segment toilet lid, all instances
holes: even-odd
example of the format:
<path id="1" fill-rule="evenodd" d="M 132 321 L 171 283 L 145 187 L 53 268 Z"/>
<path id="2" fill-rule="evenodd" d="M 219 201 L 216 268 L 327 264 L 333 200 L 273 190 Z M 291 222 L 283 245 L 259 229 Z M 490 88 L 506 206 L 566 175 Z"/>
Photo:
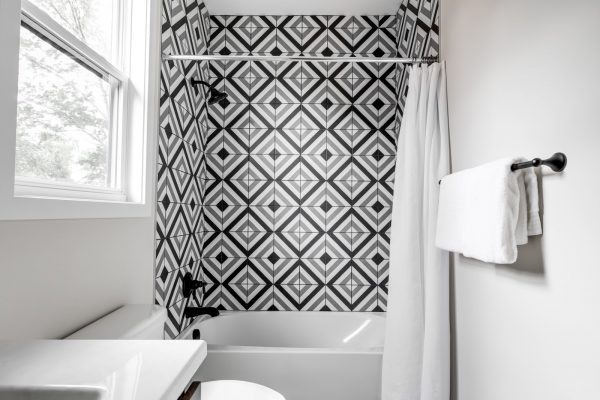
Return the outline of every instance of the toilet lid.
<path id="1" fill-rule="evenodd" d="M 277 392 L 271 389 L 261 385 L 249 382 L 230 380 L 222 380 L 218 381 L 201 382 L 200 395 L 202 400 L 286 400 L 283 396 Z"/>

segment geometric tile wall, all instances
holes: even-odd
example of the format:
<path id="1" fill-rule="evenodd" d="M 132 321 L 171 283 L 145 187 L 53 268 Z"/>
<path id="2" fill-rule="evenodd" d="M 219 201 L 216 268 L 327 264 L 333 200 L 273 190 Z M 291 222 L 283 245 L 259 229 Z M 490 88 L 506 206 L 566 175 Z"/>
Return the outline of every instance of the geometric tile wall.
<path id="1" fill-rule="evenodd" d="M 209 131 L 206 150 L 207 163 L 205 213 L 204 278 L 211 283 L 205 304 L 232 310 L 385 311 L 386 301 L 392 180 L 395 155 L 395 125 L 396 121 L 395 64 L 322 62 L 252 62 L 210 62 L 211 83 L 230 95 L 226 102 L 209 107 Z M 396 55 L 395 16 L 211 16 L 211 54 L 298 55 L 392 57 Z"/>
<path id="2" fill-rule="evenodd" d="M 187 271 L 208 282 L 204 304 L 226 310 L 286 310 L 385 311 L 393 172 L 396 139 L 403 108 L 407 80 L 403 65 L 326 62 L 295 62 L 282 63 L 254 62 L 163 62 L 161 73 L 161 99 L 157 209 L 156 303 L 169 308 L 166 336 L 174 337 L 192 322 L 183 318 L 184 307 L 200 305 L 199 296 L 183 299 L 180 280 Z M 396 16 L 210 16 L 201 0 L 163 0 L 163 54 L 222 54 L 352 56 L 386 57 L 438 55 L 438 1 L 404 0 Z M 230 95 L 226 102 L 208 107 L 205 93 L 190 86 L 192 77 L 209 81 Z"/>
<path id="3" fill-rule="evenodd" d="M 374 16 L 211 16 L 211 53 L 224 55 L 237 54 L 272 55 L 318 55 L 326 57 L 337 55 L 376 56 L 374 57 L 396 56 L 396 21 L 394 15 Z"/>
<path id="4" fill-rule="evenodd" d="M 396 43 L 398 57 L 409 58 L 438 57 L 440 49 L 439 27 L 440 9 L 439 0 L 403 0 L 396 16 L 396 30 L 398 34 Z M 408 85 L 409 75 L 407 66 L 401 66 L 397 71 L 397 78 L 398 112 L 397 114 L 400 119 L 402 116 L 408 90 Z M 400 126 L 398 122 L 397 126 L 398 130 Z"/>
<path id="5" fill-rule="evenodd" d="M 167 307 L 168 315 L 165 331 L 167 337 L 173 338 L 191 322 L 183 317 L 184 307 L 200 305 L 197 296 L 184 299 L 182 293 L 182 278 L 188 271 L 197 278 L 201 278 L 202 272 L 201 260 L 203 244 L 203 230 L 201 226 L 204 197 L 203 175 L 206 168 L 205 154 L 208 126 L 208 117 L 205 93 L 192 87 L 190 83 L 192 78 L 209 77 L 208 64 L 195 62 L 163 62 L 161 67 L 160 134 L 159 132 L 156 221 L 155 303 Z M 194 0 L 164 0 L 162 12 L 162 53 L 167 54 L 204 54 L 208 51 L 209 17 L 203 2 Z"/>

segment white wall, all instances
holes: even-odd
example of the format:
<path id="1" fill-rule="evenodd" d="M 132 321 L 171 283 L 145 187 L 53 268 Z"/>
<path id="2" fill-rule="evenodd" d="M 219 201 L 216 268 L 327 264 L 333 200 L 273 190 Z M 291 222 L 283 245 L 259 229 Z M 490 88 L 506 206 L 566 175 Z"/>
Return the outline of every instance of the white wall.
<path id="1" fill-rule="evenodd" d="M 28 221 L 0 222 L 0 339 L 59 338 L 126 303 L 153 303 L 154 228 L 152 216 L 146 218 L 110 220 Z M 4 58 L 0 63 L 0 135 L 14 135 L 16 114 L 16 93 L 17 49 L 19 38 L 20 0 L 0 1 L 0 51 Z M 153 185 L 147 190 L 154 191 Z"/>
<path id="2" fill-rule="evenodd" d="M 53 221 L 0 222 L 0 339 L 59 338 L 124 304 L 131 303 L 152 303 L 153 293 L 154 232 L 152 218 L 140 219 Z"/>
<path id="3" fill-rule="evenodd" d="M 600 264 L 598 253 L 600 246 L 600 157 L 600 0 L 549 1 L 545 0 L 445 0 L 443 4 L 442 48 L 448 64 L 449 100 L 454 171 L 506 156 L 548 156 L 557 151 L 564 151 L 570 159 L 564 174 L 544 176 L 543 183 L 545 209 L 543 238 L 521 249 L 521 256 L 517 264 L 509 267 L 489 265 L 458 257 L 454 270 L 456 373 L 456 392 L 458 400 L 507 400 L 600 399 Z"/>

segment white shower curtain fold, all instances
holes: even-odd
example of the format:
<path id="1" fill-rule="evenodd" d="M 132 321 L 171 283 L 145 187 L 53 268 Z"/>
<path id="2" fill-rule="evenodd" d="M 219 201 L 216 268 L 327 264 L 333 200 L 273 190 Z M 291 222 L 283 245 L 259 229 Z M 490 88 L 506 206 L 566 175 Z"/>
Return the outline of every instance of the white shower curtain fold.
<path id="1" fill-rule="evenodd" d="M 408 96 L 399 136 L 395 176 L 391 234 L 391 246 L 385 344 L 382 371 L 382 400 L 448 400 L 450 395 L 449 278 L 449 254 L 436 248 L 435 243 L 439 190 L 438 181 L 450 172 L 448 120 L 445 65 L 437 63 L 429 66 L 413 66 L 410 71 Z"/>

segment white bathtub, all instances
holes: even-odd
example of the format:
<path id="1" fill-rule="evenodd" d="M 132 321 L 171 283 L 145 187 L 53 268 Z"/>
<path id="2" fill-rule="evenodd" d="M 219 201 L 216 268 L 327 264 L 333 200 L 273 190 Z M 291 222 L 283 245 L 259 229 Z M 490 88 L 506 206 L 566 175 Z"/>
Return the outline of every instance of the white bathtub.
<path id="1" fill-rule="evenodd" d="M 299 312 L 224 312 L 221 316 L 194 323 L 181 334 L 180 338 L 186 340 L 192 339 L 193 330 L 199 329 L 203 340 L 208 342 L 208 356 L 194 378 L 201 381 L 224 379 L 239 379 L 266 385 L 283 394 L 287 400 L 378 400 L 380 395 L 381 364 L 385 318 L 383 313 Z"/>

